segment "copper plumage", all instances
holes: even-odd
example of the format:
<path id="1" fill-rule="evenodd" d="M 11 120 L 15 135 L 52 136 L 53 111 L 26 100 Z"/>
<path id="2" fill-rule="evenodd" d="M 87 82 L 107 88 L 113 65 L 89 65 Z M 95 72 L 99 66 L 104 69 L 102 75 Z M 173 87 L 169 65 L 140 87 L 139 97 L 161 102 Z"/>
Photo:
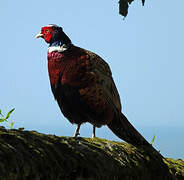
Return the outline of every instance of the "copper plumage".
<path id="1" fill-rule="evenodd" d="M 101 57 L 94 53 L 76 46 L 72 44 L 69 38 L 60 27 L 53 25 L 42 27 L 42 31 L 36 36 L 46 39 L 49 44 L 48 57 L 48 69 L 51 87 L 54 96 L 64 116 L 72 123 L 77 124 L 77 128 L 74 135 L 75 136 L 79 135 L 79 131 L 81 124 L 88 122 L 94 126 L 93 131 L 93 137 L 95 137 L 95 127 L 101 127 L 102 125 L 106 125 L 120 138 L 127 142 L 137 146 L 140 145 L 145 145 L 149 144 L 144 138 L 130 123 L 120 110 L 122 110 L 121 106 L 120 97 L 112 77 L 112 74 L 109 66 Z"/>

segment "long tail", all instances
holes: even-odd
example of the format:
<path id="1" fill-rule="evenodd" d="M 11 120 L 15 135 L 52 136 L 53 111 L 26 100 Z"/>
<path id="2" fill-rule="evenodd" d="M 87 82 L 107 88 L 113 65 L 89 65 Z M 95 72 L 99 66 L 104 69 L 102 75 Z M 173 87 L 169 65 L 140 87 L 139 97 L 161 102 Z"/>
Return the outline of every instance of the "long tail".
<path id="1" fill-rule="evenodd" d="M 171 175 L 167 165 L 166 165 L 164 161 L 164 157 L 149 143 L 146 140 L 130 123 L 126 117 L 120 112 L 113 118 L 113 119 L 110 124 L 106 125 L 112 130 L 112 132 L 120 138 L 140 149 L 142 153 L 143 153 L 145 157 L 149 156 L 149 160 L 147 161 L 148 165 L 151 162 L 150 167 L 153 167 L 151 171 L 156 173 L 155 170 L 155 165 L 157 166 L 160 166 L 160 172 L 162 172 L 164 173 L 167 180 L 171 180 L 173 179 L 172 175 Z M 153 165 L 153 163 L 156 164 L 154 165 Z"/>
<path id="2" fill-rule="evenodd" d="M 164 157 L 149 143 L 146 140 L 131 124 L 125 116 L 120 112 L 119 114 L 115 116 L 111 122 L 107 125 L 112 131 L 115 135 L 138 148 L 143 149 L 143 150 L 149 157 L 154 159 L 155 163 L 156 162 L 158 161 L 160 165 L 164 168 L 164 171 L 169 172 L 168 168 L 164 162 L 163 159 Z"/>
<path id="3" fill-rule="evenodd" d="M 135 129 L 124 115 L 120 112 L 119 114 L 115 116 L 111 123 L 107 125 L 111 130 L 114 134 L 123 140 L 135 146 L 148 145 L 150 146 L 150 142 L 149 144 L 144 137 Z"/>

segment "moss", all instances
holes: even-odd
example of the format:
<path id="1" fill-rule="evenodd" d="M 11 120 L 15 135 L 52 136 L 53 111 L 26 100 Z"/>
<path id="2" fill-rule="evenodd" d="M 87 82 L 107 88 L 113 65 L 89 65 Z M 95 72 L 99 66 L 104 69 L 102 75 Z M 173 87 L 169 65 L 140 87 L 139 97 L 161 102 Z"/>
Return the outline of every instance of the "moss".
<path id="1" fill-rule="evenodd" d="M 184 177 L 183 172 L 184 168 L 184 164 L 183 160 L 179 160 L 167 159 L 163 161 L 161 157 L 154 154 L 151 149 L 141 148 L 137 148 L 127 143 L 111 141 L 98 138 L 91 139 L 91 138 L 58 137 L 54 135 L 47 135 L 32 131 L 7 130 L 4 128 L 0 127 L 0 179 L 5 180 L 22 180 L 27 179 L 34 180 L 60 180 L 58 179 L 66 180 L 92 179 L 99 180 L 116 180 L 120 179 L 135 180 L 160 180 L 179 179 Z"/>
<path id="2" fill-rule="evenodd" d="M 169 158 L 166 158 L 164 161 L 168 166 L 170 170 L 170 171 L 173 175 L 174 176 L 178 179 L 184 179 L 184 160 L 180 159 L 177 160 Z"/>

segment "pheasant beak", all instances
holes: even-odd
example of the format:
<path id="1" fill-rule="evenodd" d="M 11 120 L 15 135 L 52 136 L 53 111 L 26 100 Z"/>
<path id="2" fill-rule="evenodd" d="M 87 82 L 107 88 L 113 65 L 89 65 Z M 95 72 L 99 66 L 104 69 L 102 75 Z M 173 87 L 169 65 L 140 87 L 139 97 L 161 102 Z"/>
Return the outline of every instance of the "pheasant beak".
<path id="1" fill-rule="evenodd" d="M 42 37 L 43 39 L 44 35 L 45 34 L 42 34 L 41 32 L 39 33 L 35 36 L 35 38 L 39 38 Z"/>

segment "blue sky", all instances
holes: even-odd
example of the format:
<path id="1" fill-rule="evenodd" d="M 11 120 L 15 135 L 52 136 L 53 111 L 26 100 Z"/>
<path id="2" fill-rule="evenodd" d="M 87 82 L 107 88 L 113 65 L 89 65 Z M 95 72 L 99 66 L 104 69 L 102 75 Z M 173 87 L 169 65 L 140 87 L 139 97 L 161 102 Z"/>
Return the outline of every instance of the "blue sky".
<path id="1" fill-rule="evenodd" d="M 184 127 L 184 87 L 183 78 L 184 56 L 183 49 L 184 35 L 183 37 L 184 27 L 183 22 L 184 14 L 183 9 L 184 1 L 177 1 L 177 4 L 167 0 L 162 0 L 146 1 L 145 7 L 142 7 L 140 2 L 136 1 L 130 7 L 128 17 L 124 20 L 118 13 L 118 1 L 85 1 L 80 0 L 76 1 L 66 1 L 56 0 L 53 2 L 47 0 L 41 1 L 25 1 L 21 0 L 15 1 L 6 0 L 1 2 L 0 10 L 1 24 L 0 32 L 1 34 L 0 84 L 1 82 L 0 107 L 4 113 L 14 107 L 16 108 L 11 118 L 15 121 L 15 128 L 22 127 L 29 130 L 35 130 L 45 133 L 72 136 L 76 126 L 70 124 L 62 115 L 52 95 L 50 88 L 47 70 L 47 44 L 42 40 L 35 40 L 34 37 L 40 30 L 42 26 L 52 23 L 62 26 L 64 30 L 69 36 L 75 45 L 88 49 L 98 54 L 109 63 L 121 98 L 124 113 L 135 127 L 150 141 L 156 132 L 155 146 L 166 156 L 177 158 L 184 158 L 184 145 L 183 141 L 184 135 L 183 131 Z M 119 140 L 106 128 L 97 129 L 97 136 L 104 138 L 115 140 Z M 87 124 L 81 128 L 81 136 L 91 136 L 92 130 L 91 125 Z"/>

